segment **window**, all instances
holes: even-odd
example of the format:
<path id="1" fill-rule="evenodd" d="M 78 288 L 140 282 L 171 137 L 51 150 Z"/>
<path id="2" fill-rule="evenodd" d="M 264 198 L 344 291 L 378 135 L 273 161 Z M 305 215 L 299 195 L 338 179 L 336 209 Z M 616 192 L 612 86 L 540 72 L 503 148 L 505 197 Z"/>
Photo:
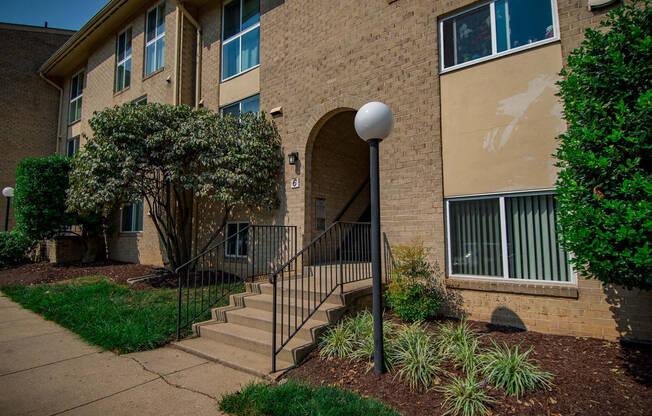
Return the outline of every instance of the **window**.
<path id="1" fill-rule="evenodd" d="M 71 81 L 70 88 L 70 95 L 69 118 L 69 125 L 81 119 L 82 99 L 82 93 L 84 85 L 84 71 L 82 71 L 74 76 Z"/>
<path id="2" fill-rule="evenodd" d="M 147 104 L 147 96 L 144 96 L 134 100 L 133 103 L 135 104 L 142 105 Z"/>
<path id="3" fill-rule="evenodd" d="M 162 3 L 152 9 L 147 13 L 146 24 L 146 40 L 145 63 L 145 75 L 148 75 L 164 66 L 165 32 L 165 5 Z"/>
<path id="4" fill-rule="evenodd" d="M 555 0 L 495 0 L 442 20 L 440 24 L 441 52 L 442 70 L 456 67 L 464 64 L 526 48 L 551 39 L 557 39 Z"/>
<path id="5" fill-rule="evenodd" d="M 478 276 L 516 280 L 533 280 L 557 282 L 571 282 L 571 273 L 568 261 L 568 256 L 558 243 L 556 229 L 556 204 L 552 194 L 539 193 L 535 194 L 519 194 L 473 198 L 447 199 L 448 262 L 451 275 Z"/>
<path id="6" fill-rule="evenodd" d="M 115 78 L 116 80 L 115 91 L 118 92 L 130 86 L 131 72 L 131 62 L 132 40 L 132 31 L 130 27 L 118 36 L 116 48 L 116 73 Z"/>
<path id="7" fill-rule="evenodd" d="M 248 253 L 248 231 L 249 223 L 245 222 L 241 222 L 237 223 L 227 223 L 227 234 L 226 255 L 234 257 L 247 257 Z"/>
<path id="8" fill-rule="evenodd" d="M 67 141 L 66 150 L 66 156 L 69 157 L 73 157 L 79 149 L 79 136 L 77 136 Z"/>
<path id="9" fill-rule="evenodd" d="M 259 95 L 256 95 L 241 101 L 222 107 L 221 112 L 222 115 L 226 114 L 230 114 L 238 118 L 240 114 L 250 112 L 258 113 L 260 110 L 260 104 Z"/>
<path id="10" fill-rule="evenodd" d="M 121 211 L 121 232 L 139 232 L 143 230 L 143 202 L 132 204 L 124 206 Z"/>
<path id="11" fill-rule="evenodd" d="M 322 198 L 315 198 L 315 226 L 317 230 L 326 230 L 326 199 Z"/>
<path id="12" fill-rule="evenodd" d="M 259 0 L 234 0 L 224 5 L 223 14 L 223 33 L 222 64 L 222 81 L 259 65 L 260 17 L 260 11 Z"/>

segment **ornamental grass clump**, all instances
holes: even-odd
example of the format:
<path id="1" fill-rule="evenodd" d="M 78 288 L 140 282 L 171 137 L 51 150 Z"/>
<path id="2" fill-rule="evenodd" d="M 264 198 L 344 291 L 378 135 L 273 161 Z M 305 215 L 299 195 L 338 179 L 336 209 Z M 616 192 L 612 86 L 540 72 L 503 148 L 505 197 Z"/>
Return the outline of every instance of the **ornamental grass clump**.
<path id="1" fill-rule="evenodd" d="M 470 371 L 466 377 L 453 377 L 452 383 L 440 389 L 444 394 L 445 398 L 441 405 L 445 415 L 474 416 L 480 416 L 488 414 L 488 409 L 487 405 L 495 401 L 490 395 L 486 388 L 486 383 L 477 381 L 475 377 L 475 371 Z"/>
<path id="2" fill-rule="evenodd" d="M 456 344 L 450 353 L 450 355 L 454 362 L 456 367 L 461 369 L 465 372 L 473 371 L 478 363 L 479 355 L 478 356 L 479 344 L 479 338 L 475 337 L 468 337 L 463 339 L 460 343 Z"/>
<path id="3" fill-rule="evenodd" d="M 454 357 L 455 350 L 461 347 L 472 345 L 472 340 L 478 337 L 477 333 L 473 330 L 468 322 L 464 318 L 458 324 L 452 321 L 447 322 L 439 325 L 438 331 L 435 337 L 436 342 L 442 354 L 449 357 Z"/>
<path id="4" fill-rule="evenodd" d="M 361 359 L 366 361 L 373 362 L 374 354 L 373 323 L 373 316 L 367 309 L 353 316 L 348 318 L 344 321 L 344 326 L 354 338 L 355 348 L 351 355 L 352 359 Z M 389 321 L 383 319 L 384 359 L 386 368 L 391 369 L 394 364 L 394 339 L 390 337 L 394 332 L 394 325 Z"/>
<path id="5" fill-rule="evenodd" d="M 420 388 L 427 389 L 439 382 L 438 374 L 442 371 L 439 365 L 440 357 L 431 337 L 428 334 L 425 327 L 418 323 L 405 327 L 397 333 L 394 356 L 395 364 L 398 369 L 397 374 L 398 377 L 407 381 L 410 388 L 415 390 Z"/>
<path id="6" fill-rule="evenodd" d="M 529 356 L 533 349 L 532 347 L 523 353 L 519 353 L 519 347 L 516 345 L 512 351 L 507 344 L 500 346 L 492 340 L 494 347 L 481 355 L 479 360 L 482 365 L 483 372 L 489 382 L 493 384 L 498 388 L 504 389 L 507 395 L 521 396 L 524 392 L 538 388 L 549 388 L 551 384 L 550 380 L 553 376 L 551 373 L 542 371 L 537 367 Z"/>
<path id="7" fill-rule="evenodd" d="M 356 350 L 356 344 L 354 336 L 346 327 L 343 322 L 341 322 L 334 327 L 330 327 L 323 336 L 320 342 L 320 356 L 327 359 L 336 358 L 345 358 L 351 355 Z"/>

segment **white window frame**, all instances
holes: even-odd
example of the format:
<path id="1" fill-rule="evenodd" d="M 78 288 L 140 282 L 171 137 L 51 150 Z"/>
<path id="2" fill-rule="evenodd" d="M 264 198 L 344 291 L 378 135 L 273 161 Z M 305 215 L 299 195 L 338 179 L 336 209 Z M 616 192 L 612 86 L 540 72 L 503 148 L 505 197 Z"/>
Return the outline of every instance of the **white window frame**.
<path id="1" fill-rule="evenodd" d="M 143 230 L 133 230 L 135 226 L 134 222 L 136 217 L 135 212 L 136 203 L 132 203 L 123 206 L 120 211 L 120 234 L 133 234 L 142 233 Z M 128 207 L 132 210 L 132 222 L 130 226 L 130 231 L 124 230 L 123 224 L 123 220 L 122 211 Z M 142 201 L 141 203 L 143 206 L 143 216 L 142 223 L 144 229 L 144 204 Z"/>
<path id="2" fill-rule="evenodd" d="M 559 41 L 560 37 L 559 21 L 557 4 L 557 0 L 550 0 L 553 27 L 554 33 L 553 37 L 517 47 L 500 52 L 497 52 L 497 43 L 495 13 L 495 2 L 498 0 L 492 0 L 463 10 L 445 18 L 439 20 L 439 48 L 440 74 L 452 71 L 504 56 L 519 52 L 528 49 Z M 492 53 L 487 56 L 459 64 L 444 68 L 444 22 L 477 9 L 487 6 L 490 5 L 491 34 L 492 38 Z M 457 48 L 454 49 L 455 56 L 457 52 Z"/>
<path id="3" fill-rule="evenodd" d="M 577 274 L 570 260 L 573 258 L 572 253 L 567 253 L 567 258 L 570 270 L 570 280 L 566 282 L 536 279 L 521 279 L 509 277 L 509 268 L 507 238 L 507 227 L 505 205 L 505 197 L 516 196 L 520 197 L 527 196 L 549 195 L 556 193 L 554 188 L 548 189 L 505 192 L 499 193 L 468 195 L 451 197 L 445 198 L 445 214 L 446 254 L 447 276 L 453 278 L 471 278 L 481 280 L 490 280 L 517 283 L 526 283 L 546 285 L 577 285 Z M 469 274 L 453 274 L 451 234 L 450 229 L 450 202 L 456 202 L 470 200 L 478 200 L 482 199 L 499 199 L 502 259 L 503 276 L 467 275 Z"/>
<path id="4" fill-rule="evenodd" d="M 115 93 L 119 92 L 129 87 L 131 83 L 131 78 L 129 85 L 125 85 L 125 71 L 123 68 L 123 86 L 121 87 L 118 86 L 118 69 L 121 65 L 126 68 L 127 61 L 131 61 L 133 48 L 133 31 L 132 27 L 129 27 L 124 30 L 118 34 L 116 41 L 116 57 L 115 80 Z M 125 55 L 122 60 L 118 60 L 118 53 L 120 38 L 121 34 L 125 34 Z M 127 40 L 126 35 L 130 30 L 131 36 L 130 40 L 131 46 L 128 57 L 127 54 L 127 48 L 126 50 Z"/>
<path id="5" fill-rule="evenodd" d="M 85 85 L 84 79 L 85 75 L 85 69 L 82 69 L 71 77 L 70 86 L 70 98 L 68 108 L 69 113 L 70 113 L 71 104 L 78 101 L 82 99 L 83 95 L 83 89 Z M 78 88 L 78 94 L 74 98 L 72 95 L 72 90 L 73 80 L 78 77 L 80 77 L 77 82 L 79 86 L 79 79 L 81 82 L 82 88 Z M 81 120 L 81 109 L 80 109 L 78 117 L 73 120 L 70 119 L 70 115 L 68 113 L 68 118 L 69 126 Z M 77 106 L 74 107 L 77 108 Z"/>
<path id="6" fill-rule="evenodd" d="M 246 255 L 242 255 L 239 253 L 241 228 L 243 229 L 248 227 L 251 223 L 244 221 L 234 221 L 230 222 L 227 222 L 225 230 L 226 238 L 225 237 L 226 242 L 224 252 L 225 257 L 230 258 L 237 258 L 239 259 L 244 258 L 248 258 L 248 254 Z M 228 239 L 232 236 L 228 234 L 229 225 L 233 225 L 234 224 L 236 225 L 235 246 L 236 254 L 229 254 L 228 251 L 229 243 Z M 250 232 L 247 230 L 247 234 Z M 248 253 L 248 246 L 247 251 Z"/>
<path id="7" fill-rule="evenodd" d="M 241 100 L 225 105 L 220 108 L 220 116 L 223 116 L 225 108 L 233 106 L 237 104 L 238 106 L 239 115 L 243 114 L 242 113 L 242 105 L 248 101 L 249 101 L 257 97 L 258 97 L 259 100 L 259 94 L 256 94 Z M 260 113 L 260 105 L 259 108 L 258 113 Z"/>
<path id="8" fill-rule="evenodd" d="M 145 15 L 145 48 L 144 53 L 145 57 L 144 62 L 144 76 L 150 75 L 164 67 L 164 65 L 156 66 L 157 67 L 147 74 L 147 49 L 150 45 L 154 44 L 154 57 L 155 61 L 157 57 L 157 44 L 156 44 L 158 40 L 165 37 L 165 33 L 167 29 L 167 24 L 164 31 L 160 34 L 156 34 L 156 27 L 154 30 L 155 34 L 153 39 L 147 42 L 147 34 L 148 28 L 147 26 L 149 22 L 148 16 L 152 10 L 156 10 L 156 22 L 158 22 L 159 16 L 159 8 L 162 4 L 165 12 L 165 2 L 160 2 L 153 7 L 149 9 Z M 160 64 L 157 61 L 156 64 Z M 163 53 L 165 54 L 165 50 Z"/>
<path id="9" fill-rule="evenodd" d="M 74 136 L 76 137 L 71 138 L 66 141 L 66 147 L 65 152 L 67 157 L 72 157 L 78 152 L 79 148 L 79 143 L 80 137 L 78 136 Z M 73 142 L 73 153 L 71 156 L 69 153 L 69 144 Z"/>
<path id="10" fill-rule="evenodd" d="M 260 27 L 260 21 L 244 30 L 242 30 L 242 15 L 244 0 L 232 0 L 224 3 L 222 10 L 222 35 L 221 64 L 220 72 L 222 82 L 223 82 L 260 67 L 260 58 L 258 64 L 243 71 L 241 68 L 242 66 L 242 41 L 239 42 L 240 46 L 238 57 L 238 70 L 235 74 L 225 78 L 224 75 L 224 49 L 227 44 Z M 224 10 L 228 4 L 232 3 L 234 1 L 240 1 L 240 14 L 239 19 L 240 31 L 227 39 L 224 39 L 224 23 L 225 15 Z M 259 49 L 260 47 L 260 40 L 259 42 Z"/>

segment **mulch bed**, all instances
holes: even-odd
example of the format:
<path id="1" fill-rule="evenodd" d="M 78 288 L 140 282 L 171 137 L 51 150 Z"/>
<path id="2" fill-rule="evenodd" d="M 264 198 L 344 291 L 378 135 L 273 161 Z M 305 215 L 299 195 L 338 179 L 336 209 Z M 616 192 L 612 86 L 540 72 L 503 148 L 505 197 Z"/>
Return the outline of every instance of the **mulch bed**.
<path id="1" fill-rule="evenodd" d="M 597 339 L 550 335 L 473 322 L 475 328 L 501 344 L 520 345 L 523 350 L 533 346 L 535 350 L 532 357 L 538 360 L 541 369 L 554 374 L 552 390 L 548 391 L 535 391 L 527 393 L 518 400 L 512 397 L 504 397 L 502 392 L 496 390 L 492 396 L 498 401 L 489 406 L 493 415 L 547 415 L 551 416 L 586 415 L 652 415 L 652 347 L 644 345 L 624 345 Z M 383 401 L 405 415 L 443 415 L 441 405 L 444 395 L 435 389 L 426 392 L 412 391 L 392 373 L 377 376 L 365 362 L 334 359 L 325 361 L 319 357 L 318 351 L 313 351 L 301 366 L 290 371 L 285 378 L 297 378 L 317 385 L 324 384 L 336 385 Z M 452 366 L 444 366 L 445 370 L 460 375 Z M 484 337 L 483 346 L 489 345 L 490 341 Z M 442 377 L 442 384 L 448 383 L 447 377 Z"/>
<path id="2" fill-rule="evenodd" d="M 0 270 L 0 287 L 12 285 L 25 285 L 56 282 L 86 276 L 107 276 L 117 283 L 127 284 L 126 279 L 159 273 L 162 269 L 140 264 L 129 264 L 110 261 L 105 261 L 88 264 L 77 264 L 57 265 L 53 263 L 43 262 L 23 265 Z M 131 286 L 134 290 L 145 290 L 163 287 L 176 287 L 176 280 L 167 275 L 151 280 L 139 282 Z"/>

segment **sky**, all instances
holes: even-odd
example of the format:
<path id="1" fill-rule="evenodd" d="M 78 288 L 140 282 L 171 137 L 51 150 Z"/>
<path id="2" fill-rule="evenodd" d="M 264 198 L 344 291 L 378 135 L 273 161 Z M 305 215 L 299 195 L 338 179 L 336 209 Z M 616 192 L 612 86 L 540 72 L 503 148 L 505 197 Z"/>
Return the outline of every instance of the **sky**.
<path id="1" fill-rule="evenodd" d="M 78 30 L 96 13 L 110 0 L 0 0 L 0 22 L 38 26 L 43 26 L 45 21 L 49 22 L 47 27 Z"/>

